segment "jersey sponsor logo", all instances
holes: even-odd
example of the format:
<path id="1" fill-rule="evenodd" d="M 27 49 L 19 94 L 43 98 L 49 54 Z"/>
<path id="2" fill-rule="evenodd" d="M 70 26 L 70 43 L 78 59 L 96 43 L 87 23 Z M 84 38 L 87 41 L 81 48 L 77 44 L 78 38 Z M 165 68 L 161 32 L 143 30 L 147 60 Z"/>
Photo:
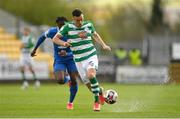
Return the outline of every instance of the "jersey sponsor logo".
<path id="1" fill-rule="evenodd" d="M 66 49 L 67 47 L 62 46 L 58 46 L 58 49 Z"/>

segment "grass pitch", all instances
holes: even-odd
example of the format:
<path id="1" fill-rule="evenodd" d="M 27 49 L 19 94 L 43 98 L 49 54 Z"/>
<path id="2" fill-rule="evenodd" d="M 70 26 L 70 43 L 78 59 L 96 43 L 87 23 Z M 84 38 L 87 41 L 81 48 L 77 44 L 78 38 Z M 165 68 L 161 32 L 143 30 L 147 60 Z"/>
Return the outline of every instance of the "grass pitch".
<path id="1" fill-rule="evenodd" d="M 118 98 L 118 102 L 112 105 L 105 104 L 100 112 L 95 112 L 92 110 L 93 102 L 93 96 L 86 87 L 82 84 L 80 84 L 78 92 L 76 98 L 74 102 L 74 110 L 66 110 L 66 104 L 68 100 L 69 94 L 69 89 L 67 85 L 61 86 L 57 84 L 43 84 L 38 90 L 34 89 L 33 84 L 31 84 L 28 90 L 21 90 L 21 84 L 0 84 L 0 118 L 8 117 L 12 118 L 17 117 L 15 118 L 27 117 L 34 118 L 32 117 L 41 118 L 101 118 L 112 118 L 133 117 L 131 118 L 140 117 L 157 117 L 161 118 L 170 117 L 180 117 L 180 85 L 171 84 L 167 85 L 131 85 L 109 84 L 100 84 L 106 89 L 113 89 L 117 91 L 119 96 Z"/>

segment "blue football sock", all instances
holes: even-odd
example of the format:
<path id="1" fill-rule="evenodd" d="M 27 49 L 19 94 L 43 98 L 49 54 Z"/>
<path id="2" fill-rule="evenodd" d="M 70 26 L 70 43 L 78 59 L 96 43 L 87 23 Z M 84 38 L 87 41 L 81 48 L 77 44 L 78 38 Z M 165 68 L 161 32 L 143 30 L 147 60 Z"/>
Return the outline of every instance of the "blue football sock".
<path id="1" fill-rule="evenodd" d="M 68 82 L 70 80 L 70 76 L 68 75 L 67 74 L 64 78 L 64 84 Z"/>
<path id="2" fill-rule="evenodd" d="M 78 88 L 78 84 L 77 84 L 74 86 L 71 85 L 70 88 L 70 97 L 69 102 L 72 103 L 76 95 Z"/>

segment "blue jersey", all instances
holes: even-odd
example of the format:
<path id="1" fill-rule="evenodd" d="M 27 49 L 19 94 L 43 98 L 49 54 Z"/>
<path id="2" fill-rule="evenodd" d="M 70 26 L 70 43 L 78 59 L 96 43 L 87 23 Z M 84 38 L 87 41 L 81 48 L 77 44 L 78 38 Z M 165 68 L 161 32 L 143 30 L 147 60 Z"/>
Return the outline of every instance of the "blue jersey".
<path id="1" fill-rule="evenodd" d="M 54 47 L 54 58 L 55 62 L 64 62 L 70 59 L 73 59 L 73 55 L 69 47 L 67 48 L 62 46 L 56 45 L 58 44 L 53 43 Z M 35 49 L 37 49 L 42 42 L 47 38 L 53 39 L 53 38 L 59 30 L 59 28 L 57 27 L 51 27 L 51 28 L 47 30 L 47 31 L 40 36 L 36 44 Z M 64 50 L 68 53 L 67 54 L 66 56 L 61 56 L 58 54 L 62 51 L 60 50 Z M 65 37 L 63 37 L 62 40 L 67 41 L 67 38 Z"/>

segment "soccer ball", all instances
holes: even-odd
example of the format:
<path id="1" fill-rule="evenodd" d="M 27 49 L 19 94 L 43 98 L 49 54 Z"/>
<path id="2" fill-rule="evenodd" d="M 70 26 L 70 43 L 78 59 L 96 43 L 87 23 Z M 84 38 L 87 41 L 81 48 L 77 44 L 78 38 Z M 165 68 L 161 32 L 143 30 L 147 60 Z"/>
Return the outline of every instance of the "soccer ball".
<path id="1" fill-rule="evenodd" d="M 106 90 L 104 94 L 105 102 L 108 104 L 113 104 L 117 101 L 118 95 L 116 91 L 111 89 L 107 90 Z"/>

